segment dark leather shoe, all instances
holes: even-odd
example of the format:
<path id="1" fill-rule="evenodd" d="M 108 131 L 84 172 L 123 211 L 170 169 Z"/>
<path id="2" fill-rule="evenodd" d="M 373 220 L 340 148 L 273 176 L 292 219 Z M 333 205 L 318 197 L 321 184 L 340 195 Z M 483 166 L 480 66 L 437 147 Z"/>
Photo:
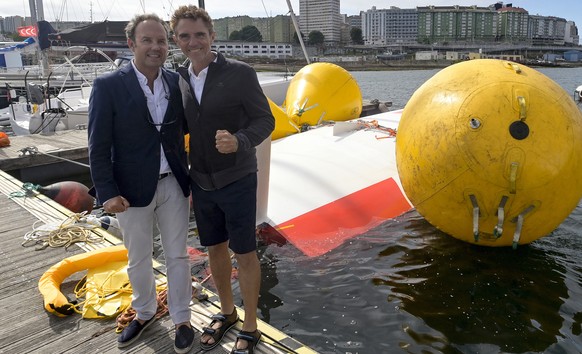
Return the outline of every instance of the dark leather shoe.
<path id="1" fill-rule="evenodd" d="M 174 346 L 175 352 L 181 354 L 189 352 L 193 346 L 195 334 L 193 329 L 186 325 L 180 325 L 176 330 L 175 338 L 175 342 Z"/>
<path id="2" fill-rule="evenodd" d="M 118 337 L 118 347 L 123 348 L 128 346 L 135 342 L 140 336 L 143 331 L 151 324 L 155 321 L 155 316 L 150 319 L 146 321 L 142 324 L 136 319 L 130 322 L 130 323 L 121 333 Z"/>

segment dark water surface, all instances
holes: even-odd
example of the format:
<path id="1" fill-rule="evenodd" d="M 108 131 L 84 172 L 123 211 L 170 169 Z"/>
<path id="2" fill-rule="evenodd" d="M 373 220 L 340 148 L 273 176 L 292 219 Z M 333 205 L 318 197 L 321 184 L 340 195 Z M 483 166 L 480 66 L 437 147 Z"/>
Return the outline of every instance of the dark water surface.
<path id="1" fill-rule="evenodd" d="M 527 246 L 521 246 L 516 249 L 480 247 L 461 242 L 438 231 L 414 210 L 353 239 L 325 255 L 310 259 L 291 246 L 263 245 L 260 250 L 263 275 L 259 317 L 322 353 L 582 353 L 582 203 L 570 216 L 551 234 Z M 353 73 L 362 88 L 364 98 L 375 98 L 394 102 L 394 108 L 401 108 L 416 89 L 438 70 L 398 72 L 367 72 Z M 582 82 L 582 68 L 572 69 L 540 69 L 570 92 Z"/>
<path id="2" fill-rule="evenodd" d="M 480 247 L 459 241 L 438 231 L 414 211 L 408 213 L 356 238 L 327 254 L 317 258 L 307 258 L 291 247 L 268 246 L 263 249 L 262 258 L 264 281 L 261 296 L 261 318 L 323 353 L 502 353 L 582 353 L 582 241 L 581 234 L 582 208 L 581 204 L 555 232 L 527 246 L 521 246 L 517 249 Z"/>

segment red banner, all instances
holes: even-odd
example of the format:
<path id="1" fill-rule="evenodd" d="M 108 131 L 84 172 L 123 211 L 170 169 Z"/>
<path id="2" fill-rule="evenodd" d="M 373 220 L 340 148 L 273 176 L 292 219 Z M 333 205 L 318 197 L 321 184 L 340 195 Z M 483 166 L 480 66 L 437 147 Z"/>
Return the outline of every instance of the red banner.
<path id="1" fill-rule="evenodd" d="M 24 27 L 18 27 L 17 29 L 19 36 L 24 37 L 36 37 L 37 35 L 37 30 L 35 26 L 26 26 Z"/>

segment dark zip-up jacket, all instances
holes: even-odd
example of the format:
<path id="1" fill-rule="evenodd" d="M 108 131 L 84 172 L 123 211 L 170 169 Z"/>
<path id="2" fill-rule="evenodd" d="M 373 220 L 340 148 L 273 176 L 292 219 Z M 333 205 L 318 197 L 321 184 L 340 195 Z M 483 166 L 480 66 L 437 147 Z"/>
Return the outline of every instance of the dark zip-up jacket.
<path id="1" fill-rule="evenodd" d="M 274 128 L 275 122 L 266 97 L 263 92 L 254 69 L 245 63 L 225 58 L 221 53 L 217 53 L 217 61 L 210 64 L 204 86 L 201 101 L 197 101 L 190 83 L 188 67 L 182 67 L 177 70 L 180 75 L 179 84 L 183 100 L 184 111 L 190 136 L 190 176 L 203 190 L 212 190 L 219 189 L 251 173 L 257 173 L 257 164 L 255 147 L 270 136 Z M 215 134 L 217 130 L 227 130 L 238 138 L 238 149 L 236 153 L 222 154 L 216 148 Z"/>

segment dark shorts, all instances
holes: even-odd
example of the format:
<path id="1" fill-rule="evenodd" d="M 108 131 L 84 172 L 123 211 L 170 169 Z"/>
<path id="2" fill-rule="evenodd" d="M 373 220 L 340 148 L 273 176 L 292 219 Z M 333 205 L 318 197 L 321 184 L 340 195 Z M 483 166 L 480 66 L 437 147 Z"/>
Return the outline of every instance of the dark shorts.
<path id="1" fill-rule="evenodd" d="M 192 191 L 193 207 L 201 245 L 207 247 L 222 243 L 228 240 L 230 249 L 237 254 L 244 254 L 256 250 L 256 205 L 257 177 L 256 173 L 252 173 L 220 189 L 211 191 L 203 190 L 193 182 Z"/>

